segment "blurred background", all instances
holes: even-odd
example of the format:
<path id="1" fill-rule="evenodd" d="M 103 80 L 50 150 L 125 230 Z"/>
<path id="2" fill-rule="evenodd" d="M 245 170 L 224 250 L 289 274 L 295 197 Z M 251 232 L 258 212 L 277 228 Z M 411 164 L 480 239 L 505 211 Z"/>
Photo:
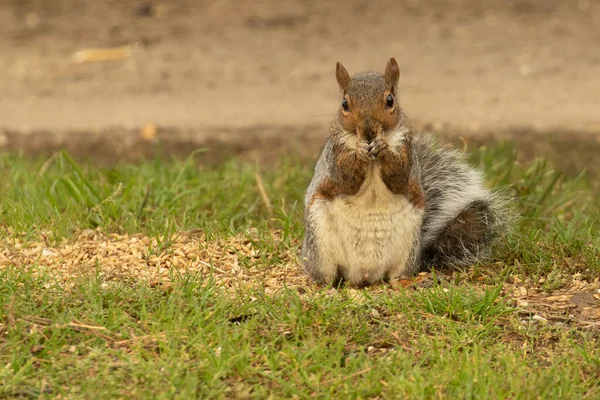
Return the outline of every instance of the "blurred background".
<path id="1" fill-rule="evenodd" d="M 233 155 L 267 160 L 298 151 L 314 158 L 327 136 L 327 127 L 338 106 L 338 90 L 334 73 L 336 61 L 341 61 L 352 74 L 361 70 L 383 70 L 391 55 L 401 64 L 400 99 L 413 124 L 447 136 L 477 143 L 507 138 L 522 142 L 530 154 L 557 151 L 562 157 L 570 151 L 579 160 L 584 152 L 592 158 L 600 155 L 600 0 L 447 0 L 345 1 L 121 0 L 0 0 L 0 147 L 43 155 L 64 147 L 78 156 L 89 156 L 109 161 L 120 160 L 132 161 L 152 154 L 159 145 L 165 154 L 185 156 L 198 147 L 210 147 L 205 160 L 219 160 Z"/>

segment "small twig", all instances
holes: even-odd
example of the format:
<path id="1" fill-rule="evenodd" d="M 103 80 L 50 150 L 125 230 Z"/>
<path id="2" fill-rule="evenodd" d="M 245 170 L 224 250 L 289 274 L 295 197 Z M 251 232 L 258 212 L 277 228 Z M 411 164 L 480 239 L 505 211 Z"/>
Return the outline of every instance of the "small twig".
<path id="1" fill-rule="evenodd" d="M 108 329 L 104 327 L 100 326 L 89 325 L 80 323 L 70 322 L 67 325 L 67 326 L 77 328 L 93 330 L 108 331 Z"/>
<path id="2" fill-rule="evenodd" d="M 224 274 L 228 274 L 223 270 L 218 268 L 211 264 L 201 260 L 198 260 L 199 263 L 208 267 L 218 272 Z"/>
<path id="3" fill-rule="evenodd" d="M 49 326 L 52 322 L 52 320 L 47 318 L 40 317 L 34 316 L 24 316 L 20 318 L 22 319 L 21 320 L 26 322 L 28 323 L 35 324 L 43 326 Z"/>
<path id="4" fill-rule="evenodd" d="M 123 187 L 122 181 L 121 183 L 120 181 L 116 189 L 110 196 L 103 200 L 100 204 L 103 204 L 111 200 L 121 194 Z"/>
<path id="5" fill-rule="evenodd" d="M 40 169 L 37 175 L 39 177 L 41 177 L 46 171 L 50 166 L 52 163 L 56 158 L 58 154 L 59 153 L 53 153 L 52 156 L 47 159 Z"/>
<path id="6" fill-rule="evenodd" d="M 264 183 L 261 176 L 257 173 L 255 173 L 255 178 L 259 192 L 261 196 L 263 202 L 269 213 L 270 214 L 272 214 L 272 205 L 269 198 L 268 197 L 264 187 Z"/>
<path id="7" fill-rule="evenodd" d="M 600 322 L 582 321 L 578 321 L 577 324 L 585 328 L 590 328 L 598 326 L 600 326 Z"/>
<path id="8" fill-rule="evenodd" d="M 571 199 L 571 200 L 548 211 L 548 215 L 552 215 L 560 212 L 569 207 L 576 202 L 580 200 L 580 198 L 578 197 L 573 198 L 575 199 Z"/>
<path id="9" fill-rule="evenodd" d="M 89 325 L 72 322 L 70 323 L 63 325 L 56 324 L 55 328 L 71 328 L 77 331 L 84 332 L 97 336 L 109 342 L 115 341 L 120 335 L 114 333 L 110 331 L 105 327 Z M 105 333 L 101 332 L 107 332 Z"/>
<path id="10" fill-rule="evenodd" d="M 50 326 L 61 329 L 68 328 L 72 328 L 78 330 L 86 330 L 91 331 L 95 333 L 102 331 L 106 332 L 112 335 L 115 335 L 111 331 L 104 327 L 103 326 L 91 325 L 83 323 L 80 321 L 75 320 L 66 324 L 52 324 L 52 320 L 47 318 L 40 317 L 34 316 L 24 316 L 19 319 L 25 322 L 42 326 Z M 109 336 L 103 335 L 112 340 L 115 338 L 110 338 Z"/>

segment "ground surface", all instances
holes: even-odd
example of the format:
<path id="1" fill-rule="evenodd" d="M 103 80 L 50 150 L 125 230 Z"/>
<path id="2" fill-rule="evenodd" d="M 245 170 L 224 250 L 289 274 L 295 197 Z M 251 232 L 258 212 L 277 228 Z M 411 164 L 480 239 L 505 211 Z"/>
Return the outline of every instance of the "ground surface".
<path id="1" fill-rule="evenodd" d="M 0 2 L 0 146 L 9 153 L 0 157 L 0 398 L 356 398 L 600 398 L 600 205 L 597 194 L 600 81 L 600 3 L 593 1 L 491 1 L 305 2 L 163 1 L 14 0 Z M 299 266 L 304 191 L 311 177 L 312 160 L 325 139 L 326 126 L 336 106 L 335 61 L 343 61 L 350 70 L 381 69 L 392 54 L 402 66 L 401 98 L 415 124 L 461 140 L 493 187 L 504 187 L 520 217 L 489 260 L 461 271 L 441 271 L 440 285 L 431 273 L 362 290 L 321 288 L 309 282 Z M 111 62 L 76 63 L 73 57 L 81 49 L 130 46 L 130 56 Z M 144 159 L 156 154 L 186 156 L 199 147 L 209 149 L 186 160 Z M 476 146 L 502 137 L 516 141 L 519 151 L 510 146 Z M 543 160 L 529 161 L 546 154 L 570 174 L 564 175 Z M 222 162 L 230 156 L 240 156 L 237 162 Z M 114 160 L 138 161 L 115 166 Z M 589 175 L 576 177 L 587 166 Z"/>
<path id="2" fill-rule="evenodd" d="M 134 159 L 152 152 L 138 140 L 140 126 L 154 122 L 165 150 L 183 155 L 199 145 L 213 147 L 213 159 L 240 153 L 261 157 L 303 147 L 313 156 L 325 137 L 329 114 L 336 110 L 337 89 L 333 73 L 335 61 L 342 61 L 351 72 L 367 69 L 382 70 L 389 56 L 396 56 L 401 68 L 401 97 L 405 108 L 417 126 L 429 125 L 445 135 L 473 137 L 510 137 L 526 143 L 529 150 L 540 154 L 550 149 L 539 145 L 552 144 L 563 153 L 573 140 L 585 140 L 597 152 L 600 147 L 600 53 L 596 50 L 600 39 L 600 5 L 597 1 L 521 0 L 511 2 L 418 0 L 369 2 L 354 0 L 339 2 L 298 1 L 294 2 L 259 1 L 242 3 L 230 0 L 199 2 L 184 0 L 161 2 L 122 0 L 8 0 L 0 3 L 0 130 L 0 144 L 7 148 L 49 152 L 64 145 L 77 154 L 91 154 L 97 157 Z M 73 57 L 79 50 L 131 46 L 131 55 L 120 61 L 77 64 Z"/>
<path id="3" fill-rule="evenodd" d="M 502 186 L 520 216 L 489 260 L 460 271 L 436 271 L 408 279 L 361 289 L 342 287 L 337 290 L 312 284 L 302 271 L 297 257 L 302 235 L 303 194 L 311 175 L 310 163 L 281 159 L 277 168 L 264 168 L 254 163 L 234 162 L 212 166 L 198 166 L 199 154 L 187 161 L 153 161 L 105 169 L 78 163 L 63 152 L 39 162 L 19 155 L 0 155 L 0 321 L 0 398 L 129 398 L 133 399 L 208 398 L 504 398 L 597 399 L 600 392 L 600 204 L 586 179 L 562 175 L 542 160 L 522 165 L 511 147 L 495 147 L 475 152 L 470 161 L 482 168 L 491 187 Z"/>

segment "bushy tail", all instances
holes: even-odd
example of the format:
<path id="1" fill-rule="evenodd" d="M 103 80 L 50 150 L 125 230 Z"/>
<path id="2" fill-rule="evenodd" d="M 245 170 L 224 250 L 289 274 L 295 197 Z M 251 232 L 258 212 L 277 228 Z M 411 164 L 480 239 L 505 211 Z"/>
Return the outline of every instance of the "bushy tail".
<path id="1" fill-rule="evenodd" d="M 494 245 L 506 232 L 510 218 L 506 205 L 505 196 L 500 193 L 494 193 L 485 187 L 481 174 L 467 163 L 464 154 L 452 149 L 440 147 L 430 135 L 419 134 L 415 136 L 415 149 L 421 165 L 423 186 L 426 202 L 424 221 L 422 232 L 421 263 L 423 268 L 465 267 L 485 259 L 489 256 Z"/>

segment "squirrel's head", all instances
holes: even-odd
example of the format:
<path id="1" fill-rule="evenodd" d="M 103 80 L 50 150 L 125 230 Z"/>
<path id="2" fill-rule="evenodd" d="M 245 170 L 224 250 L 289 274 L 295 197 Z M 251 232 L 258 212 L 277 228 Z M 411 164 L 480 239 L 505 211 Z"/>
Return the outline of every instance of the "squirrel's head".
<path id="1" fill-rule="evenodd" d="M 383 135 L 396 129 L 403 120 L 403 115 L 397 100 L 397 87 L 400 73 L 398 65 L 395 59 L 391 58 L 388 62 L 384 73 L 368 72 L 359 73 L 351 77 L 346 69 L 339 61 L 336 65 L 336 78 L 342 93 L 342 98 L 336 121 L 345 132 L 356 132 L 358 138 L 370 142 L 378 135 Z"/>

